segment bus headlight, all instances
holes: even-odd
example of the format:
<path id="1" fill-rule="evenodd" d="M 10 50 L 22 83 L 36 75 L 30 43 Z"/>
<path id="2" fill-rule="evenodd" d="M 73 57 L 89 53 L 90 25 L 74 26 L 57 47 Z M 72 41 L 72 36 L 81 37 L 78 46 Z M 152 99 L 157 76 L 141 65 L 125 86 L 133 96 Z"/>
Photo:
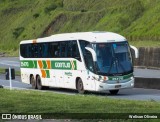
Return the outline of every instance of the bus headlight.
<path id="1" fill-rule="evenodd" d="M 100 82 L 104 83 L 108 83 L 107 82 L 109 78 L 106 76 L 104 76 L 100 78 Z"/>
<path id="2" fill-rule="evenodd" d="M 106 80 L 110 79 L 106 76 L 99 76 L 97 77 L 93 76 L 93 79 L 97 81 L 102 82 L 103 83 L 108 81 Z"/>

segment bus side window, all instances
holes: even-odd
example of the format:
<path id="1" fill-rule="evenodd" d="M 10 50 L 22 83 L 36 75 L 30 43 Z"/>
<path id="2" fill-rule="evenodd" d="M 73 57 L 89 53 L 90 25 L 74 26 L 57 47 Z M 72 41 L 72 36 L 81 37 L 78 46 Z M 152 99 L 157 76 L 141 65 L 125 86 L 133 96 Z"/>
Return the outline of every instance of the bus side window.
<path id="1" fill-rule="evenodd" d="M 87 49 L 86 52 L 84 56 L 86 67 L 92 72 L 94 72 L 94 68 L 93 59 L 91 52 L 90 53 Z"/>
<path id="2" fill-rule="evenodd" d="M 35 53 L 35 58 L 42 58 L 42 43 L 37 43 L 35 46 L 35 50 L 36 54 Z"/>
<path id="3" fill-rule="evenodd" d="M 72 41 L 72 58 L 74 58 L 80 61 L 81 61 L 79 50 L 78 46 L 77 41 Z"/>
<path id="4" fill-rule="evenodd" d="M 32 44 L 32 48 L 33 58 L 38 58 L 38 52 L 39 54 L 38 49 L 38 44 Z"/>
<path id="5" fill-rule="evenodd" d="M 48 48 L 48 43 L 43 43 L 42 46 L 42 58 L 48 58 L 49 57 Z"/>
<path id="6" fill-rule="evenodd" d="M 22 57 L 26 58 L 28 56 L 26 55 L 27 53 L 26 54 L 27 49 L 26 51 L 27 47 L 23 44 L 21 44 L 20 47 L 20 53 Z"/>
<path id="7" fill-rule="evenodd" d="M 68 41 L 68 45 L 67 43 L 68 47 L 67 52 L 67 56 L 68 58 L 72 58 L 72 41 Z"/>
<path id="8" fill-rule="evenodd" d="M 67 57 L 67 42 L 61 42 L 60 47 L 60 57 L 62 58 Z"/>
<path id="9" fill-rule="evenodd" d="M 94 72 L 94 67 L 92 54 L 87 50 L 86 51 L 85 47 L 90 46 L 90 43 L 86 41 L 82 40 L 79 40 L 82 53 L 83 53 L 84 61 L 87 68 L 88 69 L 92 72 Z"/>
<path id="10" fill-rule="evenodd" d="M 84 57 L 85 53 L 86 54 L 85 46 L 86 47 L 88 47 L 86 46 L 90 44 L 90 43 L 86 41 L 82 40 L 79 40 L 81 49 Z"/>
<path id="11" fill-rule="evenodd" d="M 51 58 L 56 58 L 60 57 L 60 51 L 59 46 L 59 42 L 50 42 L 52 43 L 48 43 L 49 47 L 49 51 L 48 51 L 50 59 Z"/>

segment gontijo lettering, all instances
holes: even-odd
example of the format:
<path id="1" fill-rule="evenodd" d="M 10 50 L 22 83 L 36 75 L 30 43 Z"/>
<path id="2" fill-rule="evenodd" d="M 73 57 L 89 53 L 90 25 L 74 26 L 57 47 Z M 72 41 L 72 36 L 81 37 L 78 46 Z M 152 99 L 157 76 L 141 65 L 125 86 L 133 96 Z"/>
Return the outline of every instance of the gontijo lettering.
<path id="1" fill-rule="evenodd" d="M 62 62 L 58 63 L 60 62 L 56 62 L 55 64 L 55 68 L 56 67 L 60 68 L 58 67 L 65 68 L 70 68 L 70 63 L 66 63 Z"/>

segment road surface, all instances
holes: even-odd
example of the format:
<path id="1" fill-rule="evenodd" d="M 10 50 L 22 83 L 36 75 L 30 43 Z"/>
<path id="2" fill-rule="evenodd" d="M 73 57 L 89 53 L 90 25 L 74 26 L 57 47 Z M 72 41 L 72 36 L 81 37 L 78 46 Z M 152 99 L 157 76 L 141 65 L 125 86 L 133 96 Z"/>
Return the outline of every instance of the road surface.
<path id="1" fill-rule="evenodd" d="M 160 101 L 160 90 L 150 89 L 136 88 L 132 88 L 134 89 L 124 89 L 119 91 L 118 95 L 110 95 L 109 92 L 106 92 L 106 94 L 94 93 L 92 93 L 90 92 L 86 94 L 91 94 L 103 97 L 106 97 L 122 99 L 139 100 L 149 100 Z M 31 85 L 27 84 L 21 82 L 21 80 L 19 76 L 16 76 L 16 79 L 12 81 L 12 85 L 14 89 L 34 90 L 31 87 Z M 73 90 L 63 89 L 53 88 L 51 88 L 48 90 L 47 91 L 55 93 L 67 94 L 72 95 L 78 94 L 77 91 Z M 5 76 L 6 75 L 2 74 L 0 76 L 0 84 L 7 88 L 9 88 L 10 84 L 8 80 L 5 80 Z"/>
<path id="2" fill-rule="evenodd" d="M 0 57 L 0 68 L 9 68 L 7 67 L 15 68 L 15 70 L 20 70 L 20 66 L 19 59 L 18 57 Z"/>

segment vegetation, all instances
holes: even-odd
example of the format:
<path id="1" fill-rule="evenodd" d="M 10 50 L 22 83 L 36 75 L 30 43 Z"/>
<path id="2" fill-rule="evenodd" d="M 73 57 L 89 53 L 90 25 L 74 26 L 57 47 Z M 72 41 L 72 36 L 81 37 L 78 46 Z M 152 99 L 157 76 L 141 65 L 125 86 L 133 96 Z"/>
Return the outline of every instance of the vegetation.
<path id="1" fill-rule="evenodd" d="M 28 90 L 12 90 L 12 91 L 5 89 L 0 89 L 0 97 L 1 95 L 0 104 L 0 113 L 52 113 L 96 113 L 99 115 L 98 113 L 104 114 L 103 113 L 133 113 L 142 113 L 146 114 L 153 113 L 159 113 L 160 109 L 160 104 L 159 102 L 151 101 L 137 101 L 125 100 L 109 98 L 106 96 L 101 97 L 103 96 L 85 95 L 68 95 L 50 92 L 45 91 L 45 92 L 34 91 Z"/>
<path id="2" fill-rule="evenodd" d="M 5 74 L 5 69 L 4 68 L 0 68 L 0 74 Z M 15 71 L 15 75 L 18 76 L 20 76 L 20 71 Z"/>
<path id="3" fill-rule="evenodd" d="M 159 15 L 160 7 L 160 1 L 158 0 L 122 0 L 60 0 L 13 0 L 0 0 L 0 30 L 0 52 L 6 52 L 10 54 L 14 53 L 16 55 L 18 54 L 19 42 L 22 40 L 33 39 L 41 37 L 47 36 L 58 33 L 68 32 L 91 31 L 110 31 L 122 34 L 124 36 L 133 44 L 137 46 L 153 46 L 160 47 L 160 13 Z"/>

